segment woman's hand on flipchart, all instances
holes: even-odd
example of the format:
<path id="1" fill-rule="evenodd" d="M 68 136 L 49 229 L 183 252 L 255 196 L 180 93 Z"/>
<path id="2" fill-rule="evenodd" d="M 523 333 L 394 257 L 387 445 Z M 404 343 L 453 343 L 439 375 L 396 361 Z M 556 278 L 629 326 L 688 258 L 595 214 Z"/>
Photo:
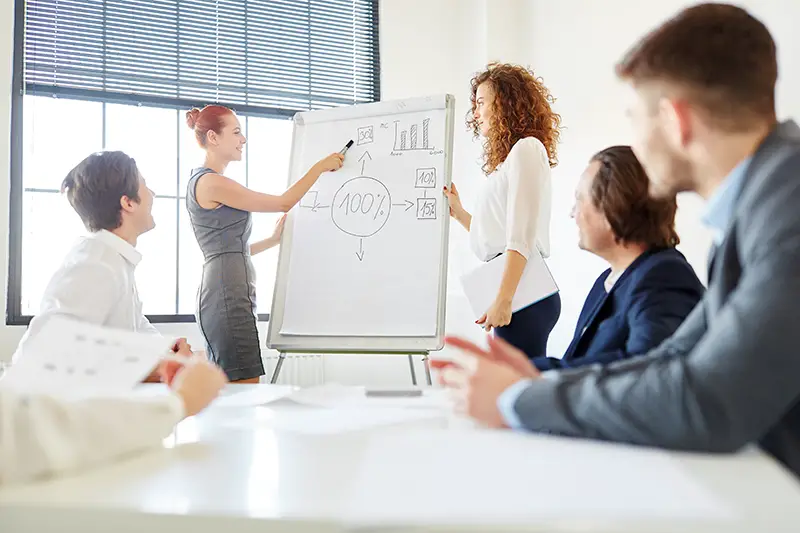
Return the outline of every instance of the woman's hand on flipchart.
<path id="1" fill-rule="evenodd" d="M 451 183 L 450 187 L 444 186 L 443 191 L 447 198 L 449 205 L 449 211 L 451 216 L 458 220 L 460 216 L 464 211 L 455 183 Z"/>
<path id="2" fill-rule="evenodd" d="M 492 328 L 507 326 L 510 323 L 512 314 L 512 301 L 507 299 L 498 298 L 490 307 L 484 315 L 475 322 L 482 326 L 487 332 L 492 330 Z"/>
<path id="3" fill-rule="evenodd" d="M 449 205 L 450 215 L 468 231 L 470 231 L 471 223 L 471 216 L 463 207 L 461 203 L 459 194 L 454 183 L 451 183 L 450 187 L 444 186 L 443 191 L 447 198 Z"/>
<path id="4" fill-rule="evenodd" d="M 274 229 L 273 233 L 270 239 L 273 245 L 277 245 L 280 241 L 284 228 L 286 218 L 288 214 L 283 214 L 277 222 Z"/>
<path id="5" fill-rule="evenodd" d="M 322 159 L 315 165 L 320 172 L 335 171 L 341 168 L 343 164 L 345 156 L 337 151 Z"/>

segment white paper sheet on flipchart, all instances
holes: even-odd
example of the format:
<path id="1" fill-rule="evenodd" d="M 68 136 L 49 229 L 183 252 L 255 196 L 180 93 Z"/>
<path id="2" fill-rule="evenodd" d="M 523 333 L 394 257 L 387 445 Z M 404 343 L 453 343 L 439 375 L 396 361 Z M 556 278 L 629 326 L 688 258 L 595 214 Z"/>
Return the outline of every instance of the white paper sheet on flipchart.
<path id="1" fill-rule="evenodd" d="M 359 525 L 424 524 L 434 525 L 452 523 L 454 517 L 465 524 L 502 526 L 527 525 L 543 519 L 568 518 L 572 520 L 694 520 L 728 521 L 737 519 L 735 510 L 696 480 L 680 463 L 666 452 L 612 444 L 544 436 L 524 435 L 503 431 L 450 429 L 383 434 L 371 437 L 353 484 L 353 491 L 343 513 L 346 522 Z M 419 472 L 436 472 L 421 483 Z M 591 497 L 570 497 L 576 490 Z"/>
<path id="2" fill-rule="evenodd" d="M 403 127 L 429 119 L 428 143 L 435 148 L 444 148 L 446 110 L 440 109 L 378 117 L 307 124 L 300 138 L 299 162 L 294 165 L 294 173 L 302 172 L 326 153 L 340 149 L 351 138 L 356 139 L 359 128 L 370 124 L 374 129 L 374 142 L 354 145 L 349 149 L 343 168 L 336 172 L 324 174 L 292 213 L 290 219 L 292 227 L 291 255 L 281 333 L 286 335 L 365 336 L 435 336 L 437 328 L 440 265 L 442 250 L 439 230 L 442 216 L 447 216 L 442 191 L 445 167 L 445 155 L 430 156 L 428 152 L 404 151 L 402 157 L 392 156 L 395 120 Z M 345 232 L 334 221 L 332 208 L 341 203 L 336 195 L 348 182 L 363 175 L 379 180 L 391 196 L 386 223 L 374 234 L 366 238 Z M 434 186 L 418 187 L 417 169 L 433 168 L 436 176 Z M 418 218 L 420 201 L 435 203 L 435 218 Z"/>
<path id="3" fill-rule="evenodd" d="M 476 317 L 482 316 L 489 308 L 495 300 L 502 282 L 505 266 L 505 256 L 501 255 L 487 262 L 482 263 L 466 273 L 461 278 L 464 292 Z M 527 261 L 512 301 L 512 312 L 516 312 L 557 292 L 558 288 L 556 283 L 540 253 L 536 249 Z"/>
<path id="4" fill-rule="evenodd" d="M 53 317 L 43 324 L 37 335 L 26 342 L 23 351 L 0 383 L 5 387 L 10 387 L 32 393 L 38 392 L 71 397 L 82 397 L 96 395 L 109 395 L 129 393 L 151 372 L 169 351 L 173 342 L 158 335 L 146 334 L 107 328 L 60 317 Z"/>

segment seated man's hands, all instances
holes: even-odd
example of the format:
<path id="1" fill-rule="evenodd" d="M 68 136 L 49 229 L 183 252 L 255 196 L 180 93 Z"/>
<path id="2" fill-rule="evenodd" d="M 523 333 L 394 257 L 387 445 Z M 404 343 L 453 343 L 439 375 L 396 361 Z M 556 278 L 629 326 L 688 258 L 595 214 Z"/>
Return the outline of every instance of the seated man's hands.
<path id="1" fill-rule="evenodd" d="M 447 337 L 446 342 L 447 346 L 458 350 L 458 357 L 452 360 L 431 360 L 432 367 L 441 371 L 438 381 L 441 385 L 454 391 L 457 410 L 491 427 L 508 427 L 498 407 L 498 399 L 507 388 L 523 379 L 539 379 L 540 373 L 522 352 L 493 335 L 488 337 L 488 349 L 484 349 L 469 341 L 455 337 Z"/>

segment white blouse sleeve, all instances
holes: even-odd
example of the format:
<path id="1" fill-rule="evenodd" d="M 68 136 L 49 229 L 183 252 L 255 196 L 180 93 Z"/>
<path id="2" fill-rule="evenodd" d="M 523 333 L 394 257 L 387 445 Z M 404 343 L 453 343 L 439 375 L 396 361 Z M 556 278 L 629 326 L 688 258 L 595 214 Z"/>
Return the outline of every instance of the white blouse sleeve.
<path id="1" fill-rule="evenodd" d="M 41 395 L 24 395 L 9 389 L 0 389 L 0 485 L 28 480 L 43 476 L 61 473 L 111 461 L 117 458 L 161 445 L 184 415 L 182 400 L 174 394 L 153 398 L 96 398 L 80 400 L 63 400 Z"/>
<path id="2" fill-rule="evenodd" d="M 528 260 L 536 245 L 540 205 L 542 200 L 543 182 L 549 169 L 549 163 L 544 146 L 537 139 L 528 138 L 518 141 L 512 149 L 506 161 L 508 186 L 507 192 L 506 251 L 515 250 Z"/>

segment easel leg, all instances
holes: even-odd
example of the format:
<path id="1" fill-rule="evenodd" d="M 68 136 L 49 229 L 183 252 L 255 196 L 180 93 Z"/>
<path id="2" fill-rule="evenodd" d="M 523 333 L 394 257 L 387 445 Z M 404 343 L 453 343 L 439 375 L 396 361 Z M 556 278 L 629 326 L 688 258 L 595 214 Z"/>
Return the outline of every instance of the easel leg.
<path id="1" fill-rule="evenodd" d="M 429 362 L 429 355 L 425 354 L 422 358 L 424 365 L 425 372 L 426 376 L 427 385 L 432 387 L 432 380 L 430 367 Z"/>
<path id="2" fill-rule="evenodd" d="M 408 357 L 410 372 L 411 373 L 412 385 L 416 386 L 417 385 L 417 381 L 416 374 L 414 366 L 413 355 L 408 353 Z"/>
<path id="3" fill-rule="evenodd" d="M 270 381 L 271 384 L 276 384 L 280 373 L 281 368 L 285 358 L 285 353 L 280 353 Z"/>

